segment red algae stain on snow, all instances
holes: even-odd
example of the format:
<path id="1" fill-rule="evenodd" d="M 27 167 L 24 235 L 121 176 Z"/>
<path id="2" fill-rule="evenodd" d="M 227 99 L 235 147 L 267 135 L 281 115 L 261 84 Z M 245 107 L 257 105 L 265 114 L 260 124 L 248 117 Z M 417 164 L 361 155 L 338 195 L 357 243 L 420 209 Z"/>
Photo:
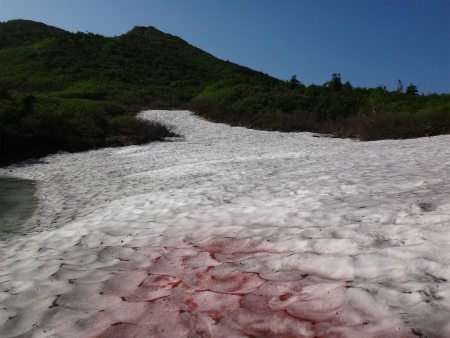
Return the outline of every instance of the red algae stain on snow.
<path id="1" fill-rule="evenodd" d="M 153 287 L 161 288 L 174 287 L 175 287 L 181 283 L 181 281 L 179 280 L 174 279 L 173 277 L 162 275 L 158 275 L 160 276 L 156 276 L 155 280 L 155 284 Z"/>
<path id="2" fill-rule="evenodd" d="M 344 284 L 316 286 L 307 281 L 300 279 L 296 281 L 267 281 L 255 272 L 248 272 L 240 269 L 232 261 L 220 262 L 215 259 L 218 255 L 223 255 L 240 257 L 241 249 L 246 255 L 251 254 L 250 239 L 212 238 L 196 243 L 181 243 L 168 252 L 147 269 L 147 277 L 142 282 L 142 273 L 116 279 L 130 283 L 122 288 L 127 294 L 116 294 L 127 302 L 146 302 L 145 310 L 123 319 L 115 313 L 114 320 L 106 330 L 94 337 L 101 338 L 122 337 L 236 337 L 311 337 L 376 337 L 376 332 L 370 333 L 370 320 L 356 316 L 345 316 L 348 292 Z M 384 328 L 383 337 L 391 337 L 389 329 Z M 115 282 L 114 288 L 109 288 L 109 292 L 120 289 Z M 396 333 L 405 332 L 404 328 L 395 328 Z M 253 255 L 263 251 L 254 249 Z M 129 285 L 133 285 L 132 293 Z M 406 334 L 401 337 L 410 337 Z"/>
<path id="3" fill-rule="evenodd" d="M 287 301 L 285 300 L 289 299 L 289 295 L 287 294 L 282 294 L 284 295 L 280 295 L 279 298 L 280 301 Z"/>
<path id="4" fill-rule="evenodd" d="M 198 308 L 198 304 L 196 303 L 191 299 L 186 299 L 184 302 L 185 305 L 187 305 L 188 309 L 187 311 L 191 313 L 197 309 Z"/>

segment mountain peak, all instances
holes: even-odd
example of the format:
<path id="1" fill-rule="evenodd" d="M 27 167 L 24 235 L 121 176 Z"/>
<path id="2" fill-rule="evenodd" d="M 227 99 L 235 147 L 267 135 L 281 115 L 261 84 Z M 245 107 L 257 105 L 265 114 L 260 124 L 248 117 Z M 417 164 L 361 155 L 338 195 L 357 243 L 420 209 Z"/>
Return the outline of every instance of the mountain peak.
<path id="1" fill-rule="evenodd" d="M 159 37 L 169 39 L 176 40 L 180 42 L 187 43 L 186 41 L 176 36 L 161 31 L 152 26 L 135 26 L 134 28 L 127 32 L 124 36 L 139 36 L 148 38 L 149 37 Z"/>
<path id="2" fill-rule="evenodd" d="M 62 29 L 42 23 L 29 20 L 17 19 L 4 22 L 0 22 L 0 48 L 12 45 L 19 45 L 23 43 L 36 42 L 48 37 L 54 37 L 69 34 L 70 33 Z"/>
<path id="3" fill-rule="evenodd" d="M 20 19 L 11 20 L 4 22 L 0 22 L 0 30 L 5 32 L 20 31 L 33 31 L 44 32 L 48 33 L 55 32 L 61 33 L 66 32 L 65 30 L 39 22 L 34 21 L 30 20 Z"/>

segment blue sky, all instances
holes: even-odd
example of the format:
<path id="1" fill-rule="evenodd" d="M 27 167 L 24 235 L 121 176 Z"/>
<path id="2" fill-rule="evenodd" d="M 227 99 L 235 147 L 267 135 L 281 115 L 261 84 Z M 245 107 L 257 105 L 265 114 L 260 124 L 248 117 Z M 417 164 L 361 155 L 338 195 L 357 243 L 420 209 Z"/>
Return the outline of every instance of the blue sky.
<path id="1" fill-rule="evenodd" d="M 422 92 L 450 93 L 450 1 L 430 0 L 217 0 L 0 0 L 0 21 L 20 18 L 43 22 L 70 31 L 91 32 L 108 36 L 121 35 L 136 26 L 152 26 L 164 32 L 178 36 L 195 46 L 220 58 L 263 72 L 280 79 L 287 80 L 294 74 L 305 84 L 322 84 L 330 79 L 332 73 L 340 73 L 344 82 L 349 81 L 353 86 L 370 87 L 384 85 L 391 90 L 396 89 L 398 79 L 402 80 L 404 87 L 412 83 Z"/>

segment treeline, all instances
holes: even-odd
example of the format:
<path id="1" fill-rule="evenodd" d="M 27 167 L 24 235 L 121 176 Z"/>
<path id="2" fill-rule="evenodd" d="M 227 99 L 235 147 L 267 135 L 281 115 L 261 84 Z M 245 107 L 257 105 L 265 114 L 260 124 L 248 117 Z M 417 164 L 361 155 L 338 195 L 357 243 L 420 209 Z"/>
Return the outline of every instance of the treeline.
<path id="1" fill-rule="evenodd" d="M 411 138 L 450 133 L 450 94 L 418 95 L 417 87 L 411 84 L 405 93 L 401 90 L 387 91 L 385 87 L 369 88 L 353 87 L 348 81 L 343 84 L 340 74 L 333 74 L 331 80 L 320 86 L 316 85 L 305 86 L 294 76 L 288 81 L 277 83 L 273 86 L 259 87 L 250 81 L 243 79 L 234 82 L 225 80 L 208 88 L 188 104 L 190 109 L 211 120 L 266 130 L 293 131 L 307 131 L 328 134 L 338 137 L 348 137 L 369 140 Z"/>
<path id="2" fill-rule="evenodd" d="M 137 111 L 150 108 L 176 108 L 189 109 L 213 121 L 267 130 L 294 131 L 308 131 L 328 134 L 338 137 L 350 137 L 366 140 L 431 136 L 449 132 L 450 94 L 418 95 L 417 87 L 409 85 L 404 92 L 403 87 L 391 92 L 382 87 L 374 88 L 353 87 L 348 81 L 344 83 L 339 74 L 333 74 L 328 82 L 321 85 L 304 86 L 295 75 L 288 81 L 283 81 L 239 65 L 220 60 L 176 37 L 159 31 L 152 27 L 136 27 L 122 36 L 106 37 L 91 33 L 72 33 L 40 23 L 24 20 L 0 22 L 0 165 L 61 150 L 76 151 L 101 147 L 141 143 L 173 135 L 163 126 L 134 120 L 134 115 Z"/>

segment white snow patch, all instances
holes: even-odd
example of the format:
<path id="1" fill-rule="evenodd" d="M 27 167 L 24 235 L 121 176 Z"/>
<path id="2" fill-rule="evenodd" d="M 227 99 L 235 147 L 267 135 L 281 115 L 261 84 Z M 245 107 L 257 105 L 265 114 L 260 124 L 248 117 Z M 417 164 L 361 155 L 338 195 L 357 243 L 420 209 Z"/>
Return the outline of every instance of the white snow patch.
<path id="1" fill-rule="evenodd" d="M 184 138 L 180 141 L 49 156 L 39 161 L 14 165 L 0 170 L 1 174 L 33 179 L 38 182 L 39 207 L 28 223 L 28 232 L 0 242 L 0 337 L 43 337 L 122 337 L 450 337 L 450 184 L 450 136 L 369 142 L 314 137 L 309 133 L 285 133 L 257 131 L 210 123 L 185 111 L 147 111 L 142 117 L 172 125 Z"/>

